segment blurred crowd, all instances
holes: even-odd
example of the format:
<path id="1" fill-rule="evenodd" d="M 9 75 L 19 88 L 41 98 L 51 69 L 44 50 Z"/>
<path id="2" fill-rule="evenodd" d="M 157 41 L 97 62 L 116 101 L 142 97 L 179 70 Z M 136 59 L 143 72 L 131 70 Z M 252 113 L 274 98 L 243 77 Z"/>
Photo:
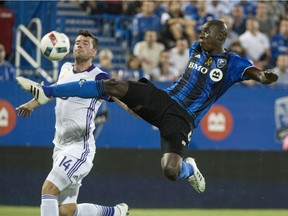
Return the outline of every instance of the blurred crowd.
<path id="1" fill-rule="evenodd" d="M 0 38 L 0 81 L 13 80 L 15 77 L 15 69 L 9 58 L 12 52 L 13 33 L 14 19 L 15 16 L 13 12 L 5 7 L 4 5 L 4 1 L 0 1 L 0 27 L 1 31 Z"/>
<path id="2" fill-rule="evenodd" d="M 229 31 L 228 37 L 225 43 L 225 47 L 227 51 L 232 51 L 254 63 L 258 68 L 263 69 L 273 68 L 279 75 L 279 85 L 285 84 L 288 85 L 288 18 L 287 9 L 288 5 L 287 1 L 274 0 L 268 1 L 252 1 L 244 0 L 226 1 L 222 0 L 168 1 L 112 1 L 84 1 L 81 6 L 92 14 L 109 14 L 128 15 L 132 17 L 129 29 L 131 38 L 130 45 L 131 48 L 129 62 L 132 60 L 138 63 L 131 69 L 128 62 L 126 70 L 113 71 L 113 63 L 108 71 L 112 71 L 111 75 L 120 79 L 136 79 L 142 75 L 152 80 L 159 81 L 175 81 L 184 71 L 189 58 L 189 46 L 197 40 L 203 24 L 208 21 L 214 19 L 219 19 L 226 23 Z M 255 83 L 247 81 L 246 85 L 255 85 Z"/>
<path id="3" fill-rule="evenodd" d="M 234 52 L 254 63 L 258 68 L 263 69 L 273 68 L 278 73 L 280 78 L 277 84 L 283 84 L 288 85 L 288 14 L 287 10 L 288 6 L 288 2 L 284 0 L 256 1 L 258 0 L 235 0 L 231 1 L 221 0 L 168 1 L 152 1 L 114 0 L 92 1 L 78 0 L 81 8 L 92 15 L 108 14 L 131 17 L 123 23 L 123 27 L 129 34 L 129 43 L 128 41 L 129 53 L 125 68 L 115 68 L 113 64 L 113 54 L 111 50 L 105 48 L 100 50 L 98 57 L 99 60 L 98 65 L 101 69 L 109 73 L 113 77 L 120 79 L 129 79 L 136 80 L 140 77 L 145 77 L 152 80 L 159 81 L 174 81 L 181 76 L 184 71 L 189 60 L 189 46 L 197 40 L 203 24 L 212 19 L 219 19 L 226 23 L 229 31 L 228 37 L 225 43 L 225 47 L 227 51 Z M 247 82 L 246 85 L 256 85 L 252 82 Z"/>

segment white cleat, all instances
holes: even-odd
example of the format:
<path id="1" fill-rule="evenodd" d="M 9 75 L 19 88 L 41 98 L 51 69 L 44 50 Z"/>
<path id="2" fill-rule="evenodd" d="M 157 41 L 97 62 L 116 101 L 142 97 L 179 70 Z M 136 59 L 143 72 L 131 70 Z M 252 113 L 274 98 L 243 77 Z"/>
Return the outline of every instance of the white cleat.
<path id="1" fill-rule="evenodd" d="M 193 167 L 194 173 L 193 175 L 188 178 L 188 181 L 195 190 L 196 191 L 199 193 L 203 193 L 205 190 L 206 185 L 205 180 L 205 179 L 199 170 L 196 164 L 195 159 L 194 159 L 190 157 L 186 158 L 185 162 L 189 164 Z"/>
<path id="2" fill-rule="evenodd" d="M 114 207 L 117 207 L 120 211 L 120 216 L 128 216 L 129 214 L 129 209 L 128 205 L 124 203 L 119 203 L 121 204 L 118 204 Z"/>
<path id="3" fill-rule="evenodd" d="M 31 93 L 34 97 L 39 103 L 40 104 L 44 104 L 50 101 L 50 99 L 45 95 L 43 90 L 42 88 L 42 84 L 40 84 L 29 79 L 19 76 L 15 78 L 17 79 L 16 80 L 21 87 L 22 88 L 26 91 Z"/>

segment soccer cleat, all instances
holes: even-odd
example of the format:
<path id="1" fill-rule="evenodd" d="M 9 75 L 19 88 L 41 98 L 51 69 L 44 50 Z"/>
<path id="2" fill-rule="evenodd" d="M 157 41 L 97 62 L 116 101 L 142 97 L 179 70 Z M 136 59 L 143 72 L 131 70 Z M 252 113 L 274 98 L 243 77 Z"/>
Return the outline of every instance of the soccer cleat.
<path id="1" fill-rule="evenodd" d="M 31 93 L 34 97 L 39 103 L 40 104 L 44 104 L 50 101 L 50 100 L 44 93 L 42 86 L 43 85 L 23 77 L 19 76 L 15 78 L 17 79 L 16 80 L 21 87 L 22 88 L 26 91 Z"/>
<path id="2" fill-rule="evenodd" d="M 117 207 L 120 211 L 120 216 L 128 216 L 129 214 L 129 209 L 128 205 L 124 203 L 119 203 L 121 204 L 118 204 L 114 207 Z"/>
<path id="3" fill-rule="evenodd" d="M 193 167 L 194 173 L 192 176 L 188 177 L 188 181 L 195 190 L 199 193 L 203 193 L 205 190 L 206 185 L 205 180 L 205 179 L 199 170 L 196 164 L 195 159 L 189 157 L 187 158 L 186 158 L 185 162 L 189 164 Z"/>

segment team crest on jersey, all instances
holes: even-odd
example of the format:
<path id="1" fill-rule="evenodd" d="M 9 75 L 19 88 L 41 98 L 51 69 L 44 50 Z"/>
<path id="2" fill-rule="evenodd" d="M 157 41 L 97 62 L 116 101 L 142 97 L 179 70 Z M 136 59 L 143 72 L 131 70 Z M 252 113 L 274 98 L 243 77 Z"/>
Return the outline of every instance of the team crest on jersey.
<path id="1" fill-rule="evenodd" d="M 80 79 L 79 82 L 80 87 L 82 87 L 83 83 L 87 80 L 83 79 Z"/>
<path id="2" fill-rule="evenodd" d="M 220 68 L 224 67 L 226 65 L 227 61 L 228 60 L 224 59 L 220 58 L 221 59 L 218 59 L 217 63 L 217 67 Z"/>
<path id="3" fill-rule="evenodd" d="M 210 74 L 211 81 L 212 79 L 215 83 L 216 82 L 220 81 L 223 77 L 223 72 L 219 69 L 218 68 L 216 69 L 211 70 L 209 76 Z"/>

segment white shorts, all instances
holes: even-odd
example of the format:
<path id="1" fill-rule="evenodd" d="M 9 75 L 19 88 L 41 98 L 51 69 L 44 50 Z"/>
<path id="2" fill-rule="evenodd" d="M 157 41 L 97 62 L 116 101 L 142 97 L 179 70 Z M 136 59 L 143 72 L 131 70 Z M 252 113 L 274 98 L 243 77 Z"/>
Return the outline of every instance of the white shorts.
<path id="1" fill-rule="evenodd" d="M 88 175 L 91 170 L 93 166 L 94 153 L 89 155 L 83 159 L 67 154 L 67 151 L 62 151 L 54 147 L 53 160 L 53 167 L 46 179 L 53 183 L 53 184 L 57 186 L 60 191 L 58 198 L 59 205 L 64 204 L 73 203 L 77 203 L 78 193 L 79 195 L 79 189 L 81 186 L 82 179 L 87 175 Z"/>

